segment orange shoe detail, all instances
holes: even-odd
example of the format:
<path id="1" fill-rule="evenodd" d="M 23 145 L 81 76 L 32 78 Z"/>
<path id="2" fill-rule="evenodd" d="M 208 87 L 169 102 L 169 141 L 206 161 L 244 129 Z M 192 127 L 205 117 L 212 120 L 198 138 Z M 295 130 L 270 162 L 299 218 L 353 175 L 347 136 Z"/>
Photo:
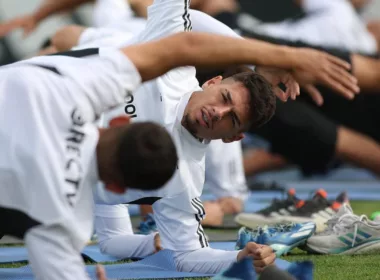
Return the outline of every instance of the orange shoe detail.
<path id="1" fill-rule="evenodd" d="M 295 207 L 298 208 L 302 208 L 300 207 L 304 206 L 305 202 L 304 200 L 300 200 L 296 203 Z"/>
<path id="2" fill-rule="evenodd" d="M 319 189 L 316 193 L 316 195 L 320 195 L 322 197 L 326 199 L 327 197 L 327 192 L 323 189 Z"/>
<path id="3" fill-rule="evenodd" d="M 336 201 L 335 200 L 331 206 L 332 209 L 336 211 L 340 210 L 339 209 L 342 205 L 342 204 Z"/>
<path id="4" fill-rule="evenodd" d="M 296 193 L 295 189 L 293 188 L 292 188 L 288 190 L 288 195 L 290 196 L 294 196 Z"/>

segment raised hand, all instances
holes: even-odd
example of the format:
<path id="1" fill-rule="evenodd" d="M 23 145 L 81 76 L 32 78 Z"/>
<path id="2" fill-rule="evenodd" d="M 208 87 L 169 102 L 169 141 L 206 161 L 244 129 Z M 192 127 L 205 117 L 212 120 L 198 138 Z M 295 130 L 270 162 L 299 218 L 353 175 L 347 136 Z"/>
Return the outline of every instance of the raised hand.
<path id="1" fill-rule="evenodd" d="M 302 87 L 309 93 L 315 102 L 320 105 L 324 102 L 321 94 L 315 87 L 314 85 L 318 84 L 326 86 L 334 90 L 338 94 L 350 100 L 354 98 L 356 94 L 358 94 L 360 90 L 357 84 L 357 80 L 353 75 L 349 73 L 351 66 L 349 63 L 327 53 L 312 49 L 302 48 L 296 49 L 297 57 L 296 65 L 294 65 L 292 72 L 294 77 L 300 85 Z"/>
<path id="2" fill-rule="evenodd" d="M 259 66 L 254 70 L 261 75 L 272 84 L 274 91 L 276 95 L 281 101 L 286 102 L 290 98 L 294 101 L 300 94 L 300 89 L 299 85 L 292 75 L 291 72 L 276 68 Z M 285 92 L 277 86 L 281 83 L 287 87 Z"/>
<path id="3" fill-rule="evenodd" d="M 0 24 L 0 37 L 4 37 L 5 36 L 16 29 L 22 29 L 23 31 L 23 36 L 24 38 L 31 34 L 36 28 L 38 24 L 38 22 L 36 18 L 33 14 L 29 14 L 27 15 L 21 16 L 5 22 Z"/>

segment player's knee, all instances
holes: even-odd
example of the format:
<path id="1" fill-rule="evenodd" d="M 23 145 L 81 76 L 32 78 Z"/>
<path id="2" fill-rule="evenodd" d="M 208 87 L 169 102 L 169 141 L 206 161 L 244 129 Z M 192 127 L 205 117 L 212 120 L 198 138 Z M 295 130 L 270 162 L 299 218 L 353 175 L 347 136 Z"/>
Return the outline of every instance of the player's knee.
<path id="1" fill-rule="evenodd" d="M 350 129 L 343 126 L 339 126 L 337 130 L 337 138 L 335 150 L 335 153 L 338 158 L 342 160 L 346 160 L 351 158 L 358 152 L 356 132 Z"/>
<path id="2" fill-rule="evenodd" d="M 243 208 L 243 202 L 241 199 L 234 197 L 223 197 L 218 200 L 218 204 L 219 203 L 224 214 L 236 214 L 242 212 Z"/>
<path id="3" fill-rule="evenodd" d="M 55 33 L 51 39 L 51 45 L 55 47 L 58 51 L 65 51 L 70 49 L 78 44 L 78 41 L 80 36 L 85 29 L 84 27 L 76 25 L 69 25 L 62 28 Z"/>
<path id="4" fill-rule="evenodd" d="M 99 248 L 102 254 L 105 254 L 110 255 L 109 248 L 109 246 L 107 246 L 107 242 L 108 244 L 107 240 L 99 240 L 98 243 Z"/>
<path id="5" fill-rule="evenodd" d="M 224 213 L 222 209 L 220 204 L 217 202 L 207 201 L 203 203 L 203 205 L 205 210 L 206 216 L 204 220 L 202 222 L 203 225 L 218 226 L 222 224 L 223 223 Z"/>

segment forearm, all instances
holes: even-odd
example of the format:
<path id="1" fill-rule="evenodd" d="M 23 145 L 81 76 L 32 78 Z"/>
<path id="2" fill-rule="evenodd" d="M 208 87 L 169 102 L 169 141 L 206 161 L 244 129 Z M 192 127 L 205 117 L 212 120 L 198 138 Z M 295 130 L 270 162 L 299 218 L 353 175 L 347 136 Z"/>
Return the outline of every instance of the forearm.
<path id="1" fill-rule="evenodd" d="M 191 65 L 199 68 L 214 69 L 234 65 L 248 64 L 251 65 L 259 65 L 289 69 L 294 67 L 297 63 L 296 50 L 292 48 L 284 46 L 279 46 L 251 39 L 243 40 L 236 38 L 192 32 L 193 33 L 181 33 L 156 41 L 150 42 L 145 44 L 132 46 L 122 49 L 123 53 L 134 63 L 144 81 L 157 77 L 176 67 Z"/>
<path id="2" fill-rule="evenodd" d="M 45 226 L 41 225 L 30 230 L 26 235 L 25 240 L 31 266 L 36 279 L 47 280 L 70 280 L 74 279 L 83 280 L 88 280 L 89 278 L 86 272 L 84 263 L 79 250 L 73 245 L 71 237 L 65 229 L 59 225 L 53 226 Z"/>
<path id="3" fill-rule="evenodd" d="M 121 258 L 143 258 L 152 254 L 155 252 L 155 234 L 145 235 L 135 235 L 133 232 L 128 210 L 127 205 L 102 205 L 96 204 L 95 209 L 95 227 L 99 243 L 99 246 L 102 253 Z"/>
<path id="4" fill-rule="evenodd" d="M 82 4 L 89 2 L 93 2 L 95 0 L 55 0 L 51 1 L 45 1 L 34 13 L 35 19 L 36 17 L 37 22 L 39 22 L 54 14 L 68 10 L 75 8 Z"/>
<path id="5" fill-rule="evenodd" d="M 235 262 L 237 261 L 237 256 L 240 251 L 229 251 L 219 250 L 213 249 L 208 247 L 193 251 L 189 252 L 175 252 L 175 259 L 178 271 L 215 274 L 220 272 L 226 269 Z"/>
<path id="6" fill-rule="evenodd" d="M 110 237 L 109 239 L 99 242 L 100 250 L 101 248 L 102 253 L 121 258 L 144 258 L 155 253 L 154 238 L 156 234 L 144 235 L 136 235 L 132 233 L 132 234 L 123 235 Z"/>

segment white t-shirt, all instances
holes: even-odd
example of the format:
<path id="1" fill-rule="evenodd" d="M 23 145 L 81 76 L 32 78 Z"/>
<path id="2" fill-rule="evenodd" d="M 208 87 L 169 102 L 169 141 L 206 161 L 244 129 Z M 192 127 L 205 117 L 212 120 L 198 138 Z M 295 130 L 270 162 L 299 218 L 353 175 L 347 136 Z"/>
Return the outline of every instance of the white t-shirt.
<path id="1" fill-rule="evenodd" d="M 273 37 L 293 41 L 299 40 L 313 45 L 337 48 L 354 52 L 359 52 L 367 54 L 373 54 L 378 52 L 377 47 L 377 42 L 371 33 L 367 30 L 365 22 L 361 19 L 351 4 L 349 0 L 303 0 L 303 9 L 309 14 L 304 18 L 296 21 L 288 20 L 278 23 L 256 24 L 252 24 L 247 15 L 240 19 L 239 24 L 242 28 Z"/>
<path id="2" fill-rule="evenodd" d="M 105 127 L 113 117 L 126 113 L 131 117 L 133 122 L 138 121 L 154 121 L 164 126 L 170 133 L 176 145 L 179 158 L 178 169 L 171 180 L 161 190 L 146 192 L 129 189 L 124 195 L 110 195 L 105 196 L 100 194 L 103 188 L 99 187 L 98 197 L 104 196 L 98 202 L 114 204 L 119 203 L 126 203 L 148 197 L 166 197 L 154 204 L 156 221 L 160 230 L 163 246 L 168 249 L 201 247 L 194 228 L 200 227 L 200 220 L 195 220 L 195 215 L 199 213 L 199 209 L 204 207 L 191 204 L 192 200 L 200 197 L 203 188 L 205 173 L 205 152 L 208 145 L 200 142 L 185 129 L 181 124 L 185 108 L 193 92 L 202 90 L 196 80 L 194 67 L 182 67 L 173 70 L 154 80 L 143 84 L 134 94 L 126 99 L 126 104 L 115 109 L 104 115 L 103 119 Z M 138 42 L 144 42 L 153 40 L 186 30 L 190 28 L 190 21 L 186 14 L 188 7 L 186 1 L 170 0 L 156 0 L 148 10 L 148 19 L 146 29 L 138 35 Z M 183 234 L 173 237 L 173 226 L 187 232 L 185 240 L 178 242 L 177 238 L 184 238 Z M 192 222 L 180 223 L 190 218 Z M 194 239 L 189 235 L 190 231 L 194 233 Z M 203 247 L 207 244 L 203 235 Z M 164 203 L 167 198 L 171 202 Z M 172 200 L 172 196 L 179 199 Z M 169 223 L 172 218 L 173 224 Z"/>
<path id="3" fill-rule="evenodd" d="M 126 113 L 131 116 L 133 121 L 154 121 L 164 126 L 170 133 L 175 143 L 179 157 L 178 168 L 173 177 L 161 190 L 148 192 L 138 191 L 130 189 L 123 195 L 110 194 L 99 184 L 95 194 L 97 203 L 104 204 L 130 203 L 139 200 L 143 205 L 150 198 L 162 198 L 153 203 L 153 207 L 155 219 L 163 247 L 176 252 L 175 258 L 178 270 L 211 273 L 218 273 L 236 261 L 237 251 L 222 251 L 209 248 L 201 223 L 205 215 L 205 211 L 199 198 L 202 192 L 205 179 L 205 156 L 208 145 L 199 141 L 194 137 L 182 126 L 181 122 L 186 105 L 193 92 L 201 90 L 195 77 L 195 69 L 191 67 L 182 67 L 171 71 L 153 81 L 143 84 L 135 94 L 126 99 L 126 104 L 105 115 L 103 119 L 105 126 L 115 116 Z M 186 1 L 178 0 L 156 0 L 148 10 L 148 20 L 146 29 L 138 37 L 138 41 L 151 41 L 178 32 L 191 29 L 190 18 L 187 12 L 188 8 Z M 105 213 L 96 213 L 99 217 Z M 99 206 L 97 210 L 102 211 Z"/>
<path id="4" fill-rule="evenodd" d="M 109 50 L 100 57 L 96 57 L 85 60 L 70 57 L 56 56 L 37 57 L 0 68 L 0 138 L 2 153 L 0 160 L 0 207 L 21 211 L 43 226 L 60 226 L 62 236 L 69 237 L 70 242 L 62 246 L 75 248 L 78 254 L 91 235 L 93 224 L 93 199 L 92 190 L 95 183 L 99 180 L 97 172 L 96 149 L 98 138 L 98 130 L 94 123 L 95 119 L 106 110 L 123 102 L 127 92 L 135 90 L 141 82 L 141 78 L 131 61 L 117 50 Z M 30 255 L 58 263 L 62 262 L 53 256 L 45 255 L 39 256 L 33 251 Z M 26 235 L 33 230 L 26 227 Z M 39 261 L 33 260 L 37 270 Z M 70 259 L 73 255 L 69 254 L 66 258 Z M 46 236 L 53 238 L 47 231 Z M 61 237 L 55 234 L 57 239 Z"/>
<path id="5" fill-rule="evenodd" d="M 149 197 L 163 198 L 153 205 L 155 212 L 155 219 L 161 234 L 162 243 L 165 248 L 180 251 L 193 250 L 208 246 L 200 223 L 204 216 L 204 210 L 199 198 L 202 194 L 205 178 L 205 155 L 208 145 L 200 142 L 189 133 L 181 124 L 185 108 L 192 93 L 201 89 L 195 76 L 195 67 L 182 67 L 173 70 L 162 76 L 141 86 L 134 95 L 126 98 L 126 104 L 104 115 L 102 125 L 107 126 L 110 120 L 119 115 L 125 113 L 132 117 L 132 121 L 154 121 L 164 126 L 170 133 L 175 142 L 179 158 L 178 170 L 170 181 L 161 190 L 148 192 L 138 191 L 131 189 L 123 195 L 118 195 L 107 192 L 102 185 L 98 185 L 98 189 L 96 193 L 96 202 L 106 204 L 127 203 Z M 137 36 L 137 39 L 129 39 L 129 42 L 144 42 L 153 40 L 186 30 L 190 29 L 190 17 L 187 12 L 188 8 L 186 1 L 172 0 L 156 0 L 148 10 L 148 19 L 145 30 Z M 195 15 L 194 24 L 196 30 L 211 33 L 220 33 L 230 36 L 239 37 L 233 31 L 221 23 L 200 12 L 192 11 L 191 16 Z M 82 35 L 90 39 L 94 34 L 94 29 Z M 112 36 L 107 38 L 107 43 L 112 41 L 116 44 L 120 44 L 121 40 L 108 40 Z M 105 44 L 100 37 L 96 44 Z M 240 179 L 239 183 L 244 185 L 245 181 Z M 116 31 L 115 37 L 118 37 L 120 31 Z M 92 40 L 82 40 L 88 43 Z"/>

